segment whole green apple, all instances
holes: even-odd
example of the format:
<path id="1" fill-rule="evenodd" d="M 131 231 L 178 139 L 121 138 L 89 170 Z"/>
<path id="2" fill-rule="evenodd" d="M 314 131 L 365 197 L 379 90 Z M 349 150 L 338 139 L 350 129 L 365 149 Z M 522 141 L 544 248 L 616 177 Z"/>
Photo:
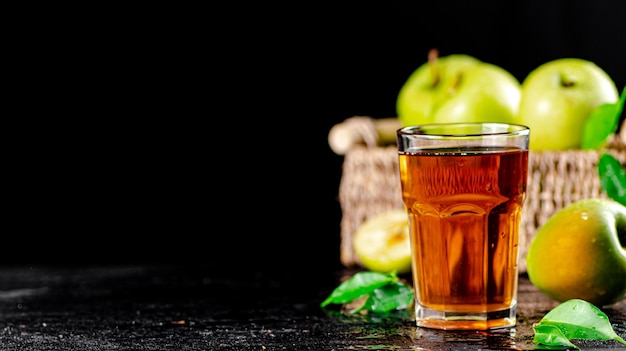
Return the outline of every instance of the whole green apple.
<path id="1" fill-rule="evenodd" d="M 537 288 L 551 298 L 560 302 L 575 298 L 580 298 L 598 306 L 608 305 L 626 298 L 626 206 L 610 199 L 590 198 L 571 203 L 555 213 L 537 232 L 530 243 L 526 258 L 528 278 Z"/>
<path id="2" fill-rule="evenodd" d="M 481 61 L 469 55 L 457 54 L 434 58 L 432 53 L 428 61 L 417 68 L 409 77 L 400 90 L 396 103 L 396 111 L 403 126 L 431 123 L 466 122 L 480 121 L 503 122 L 511 122 L 517 114 L 521 95 L 520 84 L 516 78 L 501 67 Z"/>
<path id="3" fill-rule="evenodd" d="M 547 62 L 534 69 L 523 81 L 521 85 L 522 94 L 516 123 L 526 125 L 531 128 L 529 148 L 533 150 L 555 150 L 580 149 L 584 123 L 594 109 L 603 104 L 617 102 L 619 95 L 615 84 L 608 74 L 593 62 L 577 58 L 563 58 Z"/>

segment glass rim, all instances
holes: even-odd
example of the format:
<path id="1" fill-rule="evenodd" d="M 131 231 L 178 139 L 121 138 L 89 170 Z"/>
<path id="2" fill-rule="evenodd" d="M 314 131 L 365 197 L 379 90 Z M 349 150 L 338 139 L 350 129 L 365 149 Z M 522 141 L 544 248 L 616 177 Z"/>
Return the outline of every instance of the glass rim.
<path id="1" fill-rule="evenodd" d="M 469 137 L 496 136 L 500 135 L 513 136 L 517 135 L 521 136 L 528 135 L 530 130 L 528 126 L 514 123 L 498 122 L 454 122 L 452 123 L 430 123 L 426 124 L 405 126 L 397 130 L 397 135 L 402 136 L 442 137 L 450 138 L 457 137 Z M 452 130 L 460 128 L 475 128 L 478 126 L 483 126 L 479 132 L 450 132 L 446 133 L 443 129 L 450 129 Z M 435 129 L 436 132 L 429 132 Z"/>

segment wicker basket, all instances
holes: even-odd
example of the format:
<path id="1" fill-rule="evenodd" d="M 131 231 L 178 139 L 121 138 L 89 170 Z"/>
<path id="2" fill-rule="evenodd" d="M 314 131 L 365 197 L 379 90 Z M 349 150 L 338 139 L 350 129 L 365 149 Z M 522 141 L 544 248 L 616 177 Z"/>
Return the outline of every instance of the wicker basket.
<path id="1" fill-rule="evenodd" d="M 525 256 L 530 242 L 537 230 L 557 211 L 572 202 L 586 198 L 607 197 L 600 184 L 597 167 L 597 162 L 601 153 L 608 152 L 615 156 L 622 164 L 626 164 L 626 148 L 621 135 L 612 135 L 604 149 L 599 151 L 534 151 L 529 154 L 529 170 L 526 201 L 523 208 L 520 238 L 520 258 L 519 269 L 520 273 L 526 272 Z M 339 199 L 342 212 L 340 259 L 343 265 L 350 267 L 362 266 L 361 262 L 354 252 L 352 244 L 352 236 L 363 221 L 374 215 L 393 209 L 403 209 L 398 167 L 397 150 L 396 145 L 381 145 L 373 138 L 363 138 L 364 143 L 356 143 L 345 150 L 342 174 L 339 189 Z M 370 119 L 361 116 L 353 118 L 349 121 L 363 131 L 374 127 Z M 370 136 L 377 133 L 369 130 Z"/>

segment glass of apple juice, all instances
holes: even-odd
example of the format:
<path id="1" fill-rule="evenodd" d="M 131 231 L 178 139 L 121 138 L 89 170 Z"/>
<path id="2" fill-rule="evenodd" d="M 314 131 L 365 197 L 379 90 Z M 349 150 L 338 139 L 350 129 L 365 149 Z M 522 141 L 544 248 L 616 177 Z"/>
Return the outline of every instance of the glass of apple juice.
<path id="1" fill-rule="evenodd" d="M 404 127 L 397 131 L 399 169 L 403 201 L 408 215 L 412 255 L 412 275 L 415 291 L 415 319 L 419 327 L 449 330 L 485 330 L 515 326 L 518 282 L 518 245 L 522 208 L 525 200 L 528 171 L 529 130 L 528 126 L 500 123 L 475 122 L 471 123 L 430 124 Z"/>

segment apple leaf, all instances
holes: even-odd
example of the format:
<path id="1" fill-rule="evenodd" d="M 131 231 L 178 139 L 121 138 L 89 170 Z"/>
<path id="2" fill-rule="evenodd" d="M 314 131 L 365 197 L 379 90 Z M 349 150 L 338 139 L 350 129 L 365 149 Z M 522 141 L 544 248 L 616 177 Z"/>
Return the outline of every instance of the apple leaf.
<path id="1" fill-rule="evenodd" d="M 600 156 L 598 164 L 598 170 L 601 186 L 610 198 L 626 206 L 626 171 L 620 162 L 612 154 L 605 153 Z"/>
<path id="2" fill-rule="evenodd" d="M 369 296 L 365 303 L 359 308 L 353 311 L 353 314 L 362 310 L 367 310 L 380 313 L 383 313 L 398 309 L 405 309 L 412 304 L 414 297 L 414 292 L 408 285 L 400 281 L 396 281 L 374 290 Z"/>
<path id="3" fill-rule="evenodd" d="M 375 272 L 358 272 L 349 279 L 343 282 L 321 303 L 321 307 L 324 307 L 329 304 L 340 304 L 350 302 L 356 299 L 372 293 L 376 289 L 380 288 L 399 279 L 396 272 L 393 272 L 386 274 Z"/>
<path id="4" fill-rule="evenodd" d="M 614 340 L 626 345 L 626 341 L 615 332 L 609 320 L 607 315 L 594 305 L 582 299 L 571 299 L 560 304 L 546 314 L 540 321 L 533 326 L 535 333 L 533 341 L 537 346 L 537 349 L 548 349 L 552 350 L 559 349 L 578 348 L 569 341 L 575 339 L 584 340 L 597 340 L 601 341 Z"/>
<path id="5" fill-rule="evenodd" d="M 406 309 L 413 303 L 414 295 L 413 288 L 399 278 L 396 271 L 388 273 L 384 273 L 369 271 L 363 271 L 355 274 L 349 279 L 341 283 L 320 305 L 323 308 L 330 304 L 346 304 L 363 297 L 367 298 L 363 305 L 350 312 L 355 313 L 364 310 L 380 313 L 384 313 L 396 310 Z"/>
<path id="6" fill-rule="evenodd" d="M 533 326 L 535 334 L 534 335 L 534 342 L 537 346 L 536 349 L 543 350 L 560 350 L 572 348 L 573 349 L 579 349 L 579 347 L 572 343 L 561 331 L 557 326 L 546 324 L 538 324 Z"/>
<path id="7" fill-rule="evenodd" d="M 614 133 L 617 129 L 626 98 L 626 87 L 624 87 L 618 101 L 614 103 L 600 105 L 594 110 L 584 124 L 583 128 L 581 144 L 581 149 L 586 150 L 596 150 L 602 147 L 609 136 Z"/>

